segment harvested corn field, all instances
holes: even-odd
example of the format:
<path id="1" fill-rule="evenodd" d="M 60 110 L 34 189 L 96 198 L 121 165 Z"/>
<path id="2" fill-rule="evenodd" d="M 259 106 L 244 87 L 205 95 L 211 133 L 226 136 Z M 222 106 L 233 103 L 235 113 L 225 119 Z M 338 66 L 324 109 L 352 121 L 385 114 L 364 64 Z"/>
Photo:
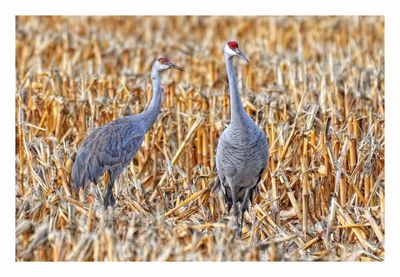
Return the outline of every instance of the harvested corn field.
<path id="1" fill-rule="evenodd" d="M 18 16 L 16 20 L 16 122 L 15 249 L 16 261 L 315 261 L 384 261 L 385 208 L 384 25 L 384 17 L 46 17 Z M 232 212 L 228 211 L 220 192 L 210 192 L 216 176 L 215 154 L 219 136 L 230 122 L 230 99 L 222 47 L 232 37 L 237 40 L 251 63 L 235 62 L 241 99 L 246 111 L 267 134 L 270 147 L 269 163 L 259 185 L 259 191 L 245 215 L 241 239 L 236 236 Z M 129 166 L 116 181 L 114 188 L 115 208 L 104 211 L 102 203 L 109 176 L 105 174 L 98 184 L 77 192 L 71 184 L 71 169 L 80 145 L 90 130 L 123 116 L 138 113 L 145 109 L 152 96 L 150 69 L 154 59 L 164 55 L 185 68 L 185 72 L 169 71 L 162 76 L 163 102 L 157 121 L 146 135 L 141 148 Z"/>

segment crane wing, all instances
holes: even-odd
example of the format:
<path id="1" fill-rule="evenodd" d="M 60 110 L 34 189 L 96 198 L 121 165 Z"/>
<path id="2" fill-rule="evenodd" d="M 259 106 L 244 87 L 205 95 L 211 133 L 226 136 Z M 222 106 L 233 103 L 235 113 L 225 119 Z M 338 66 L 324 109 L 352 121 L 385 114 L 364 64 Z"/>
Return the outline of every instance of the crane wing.
<path id="1" fill-rule="evenodd" d="M 119 119 L 96 129 L 91 132 L 85 140 L 78 152 L 77 157 L 74 163 L 72 171 L 72 181 L 76 187 L 84 187 L 88 181 L 97 183 L 100 176 L 107 170 L 121 170 L 129 164 L 140 147 L 144 138 L 144 131 L 139 124 L 132 124 L 124 118 Z"/>

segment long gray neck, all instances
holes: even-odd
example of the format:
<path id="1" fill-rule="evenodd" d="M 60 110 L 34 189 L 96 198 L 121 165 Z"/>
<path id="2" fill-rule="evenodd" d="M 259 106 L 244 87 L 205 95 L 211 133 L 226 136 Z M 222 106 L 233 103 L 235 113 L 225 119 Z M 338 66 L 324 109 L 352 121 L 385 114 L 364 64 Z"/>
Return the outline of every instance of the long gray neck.
<path id="1" fill-rule="evenodd" d="M 236 124 L 234 123 L 238 123 L 242 121 L 242 119 L 246 118 L 247 116 L 242 105 L 237 85 L 236 76 L 233 64 L 233 56 L 227 56 L 226 54 L 225 58 L 226 62 L 226 68 L 228 77 L 230 93 L 231 118 L 231 123 Z"/>
<path id="2" fill-rule="evenodd" d="M 160 76 L 159 72 L 155 66 L 153 66 L 151 72 L 151 76 L 153 87 L 153 94 L 152 99 L 149 105 L 146 109 L 142 114 L 143 119 L 143 123 L 146 130 L 146 132 L 150 129 L 156 120 L 160 111 L 161 107 L 162 97 L 161 85 Z"/>

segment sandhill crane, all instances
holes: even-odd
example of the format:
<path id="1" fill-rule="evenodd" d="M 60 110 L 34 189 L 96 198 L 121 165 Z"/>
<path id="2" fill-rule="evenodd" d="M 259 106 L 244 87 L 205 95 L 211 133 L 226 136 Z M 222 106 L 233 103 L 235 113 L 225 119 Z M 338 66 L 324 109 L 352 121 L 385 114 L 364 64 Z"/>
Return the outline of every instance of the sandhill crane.
<path id="1" fill-rule="evenodd" d="M 95 129 L 86 137 L 79 150 L 73 166 L 71 175 L 72 181 L 76 188 L 85 187 L 86 184 L 90 182 L 97 184 L 100 177 L 104 172 L 108 171 L 110 179 L 107 191 L 104 200 L 104 206 L 106 210 L 109 205 L 114 205 L 115 200 L 112 194 L 113 185 L 116 179 L 121 173 L 126 166 L 130 163 L 142 144 L 145 134 L 151 127 L 156 120 L 161 108 L 162 94 L 160 78 L 160 72 L 169 69 L 174 68 L 182 71 L 182 68 L 174 64 L 164 57 L 161 57 L 154 62 L 151 71 L 151 76 L 153 87 L 153 95 L 150 104 L 142 113 L 123 117 L 108 123 Z"/>
<path id="2" fill-rule="evenodd" d="M 219 139 L 217 148 L 216 165 L 218 174 L 214 186 L 213 190 L 221 188 L 228 207 L 228 213 L 232 206 L 236 220 L 237 233 L 240 238 L 242 232 L 243 216 L 248 207 L 248 200 L 252 200 L 253 193 L 258 190 L 257 186 L 268 163 L 269 148 L 266 136 L 245 111 L 240 100 L 233 63 L 233 57 L 237 56 L 248 63 L 248 59 L 240 50 L 236 41 L 230 41 L 225 44 L 224 53 L 229 84 L 231 104 L 231 121 L 229 126 L 224 130 Z M 240 214 L 238 214 L 237 202 L 241 203 Z"/>

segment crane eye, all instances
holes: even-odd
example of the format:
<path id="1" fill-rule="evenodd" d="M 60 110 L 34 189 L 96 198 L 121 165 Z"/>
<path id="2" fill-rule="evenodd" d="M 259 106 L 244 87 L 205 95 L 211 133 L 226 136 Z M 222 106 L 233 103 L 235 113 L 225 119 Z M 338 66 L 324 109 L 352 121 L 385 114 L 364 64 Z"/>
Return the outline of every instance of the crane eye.
<path id="1" fill-rule="evenodd" d="M 163 64 L 167 64 L 168 62 L 169 61 L 165 58 L 159 58 L 159 63 Z"/>

